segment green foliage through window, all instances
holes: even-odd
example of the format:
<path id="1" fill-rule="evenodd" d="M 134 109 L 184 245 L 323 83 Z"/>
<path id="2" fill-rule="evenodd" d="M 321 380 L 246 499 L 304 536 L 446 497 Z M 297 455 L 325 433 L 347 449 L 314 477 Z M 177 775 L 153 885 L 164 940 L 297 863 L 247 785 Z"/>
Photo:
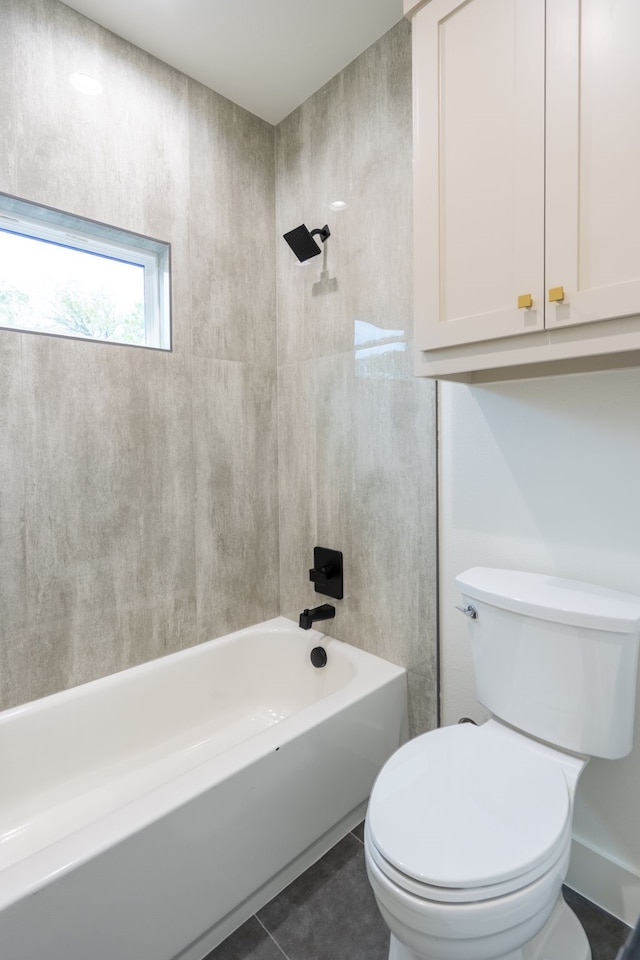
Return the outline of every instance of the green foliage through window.
<path id="1" fill-rule="evenodd" d="M 0 194 L 0 327 L 120 343 L 169 348 L 168 245 L 44 208 Z"/>

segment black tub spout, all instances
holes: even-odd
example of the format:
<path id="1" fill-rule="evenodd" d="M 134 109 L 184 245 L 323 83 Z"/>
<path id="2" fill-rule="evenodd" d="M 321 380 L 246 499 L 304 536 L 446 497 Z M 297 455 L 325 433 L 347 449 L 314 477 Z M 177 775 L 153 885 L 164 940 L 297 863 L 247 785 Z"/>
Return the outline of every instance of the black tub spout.
<path id="1" fill-rule="evenodd" d="M 335 617 L 335 606 L 328 604 L 324 604 L 312 609 L 306 609 L 300 614 L 299 621 L 299 627 L 306 630 L 311 628 L 314 622 L 330 619 Z"/>

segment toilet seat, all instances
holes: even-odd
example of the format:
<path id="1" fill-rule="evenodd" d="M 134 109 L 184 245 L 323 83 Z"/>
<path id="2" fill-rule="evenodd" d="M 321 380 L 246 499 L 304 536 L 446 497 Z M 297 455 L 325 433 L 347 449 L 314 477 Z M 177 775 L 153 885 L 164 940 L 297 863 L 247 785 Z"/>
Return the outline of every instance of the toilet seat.
<path id="1" fill-rule="evenodd" d="M 432 903 L 453 904 L 471 904 L 500 898 L 519 891 L 545 877 L 558 876 L 561 882 L 565 875 L 568 865 L 571 846 L 571 829 L 568 823 L 564 841 L 559 852 L 556 852 L 532 871 L 497 884 L 474 887 L 438 887 L 422 883 L 404 874 L 396 868 L 380 854 L 365 827 L 365 835 L 367 839 L 366 855 L 369 862 L 383 874 L 390 882 L 411 895 Z"/>
<path id="2" fill-rule="evenodd" d="M 524 738 L 503 736 L 497 724 L 490 722 L 480 727 L 467 724 L 442 728 L 413 739 L 394 754 L 381 771 L 372 790 L 367 817 L 367 844 L 372 861 L 390 880 L 408 892 L 428 900 L 457 903 L 484 900 L 520 889 L 548 872 L 568 854 L 571 834 L 571 795 L 562 766 L 553 756 L 527 748 Z"/>

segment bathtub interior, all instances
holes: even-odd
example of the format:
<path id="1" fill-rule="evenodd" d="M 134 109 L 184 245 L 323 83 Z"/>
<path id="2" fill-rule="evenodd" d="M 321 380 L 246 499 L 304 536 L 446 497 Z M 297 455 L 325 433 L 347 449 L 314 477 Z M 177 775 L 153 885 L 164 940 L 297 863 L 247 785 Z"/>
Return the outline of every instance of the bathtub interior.
<path id="1" fill-rule="evenodd" d="M 322 638 L 314 630 L 304 637 L 292 621 L 278 620 L 243 631 L 0 714 L 0 754 L 3 759 L 3 795 L 0 813 L 0 869 L 10 866 L 69 833 L 194 768 L 344 690 L 355 675 L 353 649 L 337 641 L 326 641 L 330 653 L 328 666 L 319 670 L 311 665 L 308 653 Z"/>

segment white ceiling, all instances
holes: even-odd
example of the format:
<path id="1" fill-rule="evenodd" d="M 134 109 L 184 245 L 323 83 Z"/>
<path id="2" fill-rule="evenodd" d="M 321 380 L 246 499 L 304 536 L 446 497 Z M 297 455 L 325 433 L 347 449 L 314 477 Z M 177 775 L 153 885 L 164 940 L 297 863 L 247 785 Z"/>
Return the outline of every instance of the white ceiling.
<path id="1" fill-rule="evenodd" d="M 402 0 L 65 0 L 67 5 L 271 123 L 276 124 L 403 18 Z"/>

